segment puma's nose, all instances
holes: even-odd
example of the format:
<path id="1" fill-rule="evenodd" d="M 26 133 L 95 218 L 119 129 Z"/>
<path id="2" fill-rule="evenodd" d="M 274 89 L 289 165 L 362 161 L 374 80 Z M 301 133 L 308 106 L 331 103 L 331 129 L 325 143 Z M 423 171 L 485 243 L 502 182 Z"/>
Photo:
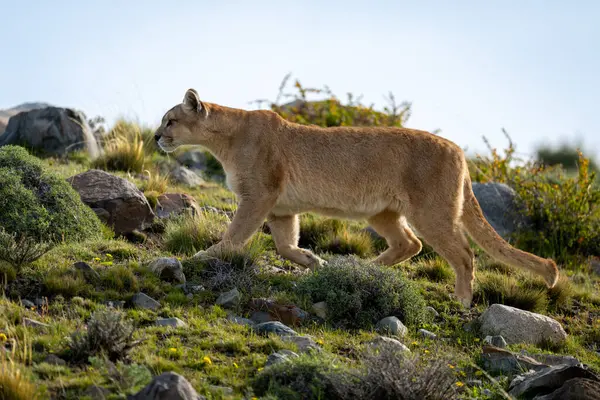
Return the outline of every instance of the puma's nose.
<path id="1" fill-rule="evenodd" d="M 160 135 L 155 134 L 154 137 L 155 141 L 158 142 L 160 138 Z"/>

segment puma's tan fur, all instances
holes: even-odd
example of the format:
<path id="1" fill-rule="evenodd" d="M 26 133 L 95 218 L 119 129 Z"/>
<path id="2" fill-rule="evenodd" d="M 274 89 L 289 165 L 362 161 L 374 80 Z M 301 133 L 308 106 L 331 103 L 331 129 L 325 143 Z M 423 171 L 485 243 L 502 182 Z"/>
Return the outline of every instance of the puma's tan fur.
<path id="1" fill-rule="evenodd" d="M 531 271 L 542 276 L 549 287 L 554 286 L 558 278 L 558 270 L 554 262 L 514 248 L 501 238 L 487 222 L 473 193 L 465 157 L 462 149 L 450 141 L 427 132 L 403 128 L 341 127 L 324 128 L 290 123 L 271 111 L 248 111 L 201 102 L 195 89 L 186 91 L 184 101 L 166 112 L 155 137 L 163 150 L 169 152 L 181 145 L 200 145 L 209 150 L 221 163 L 226 173 L 227 184 L 239 199 L 239 207 L 222 241 L 202 253 L 218 257 L 222 251 L 241 248 L 266 219 L 280 256 L 311 268 L 323 262 L 309 250 L 298 248 L 299 228 L 298 214 L 312 212 L 332 217 L 366 220 L 388 242 L 388 248 L 374 260 L 385 265 L 392 265 L 406 260 L 420 252 L 422 245 L 407 223 L 412 225 L 424 240 L 449 262 L 456 272 L 455 295 L 467 306 L 471 304 L 474 273 L 474 256 L 463 231 L 493 257 L 504 263 Z"/>

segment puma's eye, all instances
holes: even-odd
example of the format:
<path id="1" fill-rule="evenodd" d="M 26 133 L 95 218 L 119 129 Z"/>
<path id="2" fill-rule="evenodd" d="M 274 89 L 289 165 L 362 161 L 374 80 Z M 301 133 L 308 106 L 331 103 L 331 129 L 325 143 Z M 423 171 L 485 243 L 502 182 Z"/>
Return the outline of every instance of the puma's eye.
<path id="1" fill-rule="evenodd" d="M 174 122 L 174 120 L 168 120 L 166 126 L 167 127 L 171 126 Z"/>

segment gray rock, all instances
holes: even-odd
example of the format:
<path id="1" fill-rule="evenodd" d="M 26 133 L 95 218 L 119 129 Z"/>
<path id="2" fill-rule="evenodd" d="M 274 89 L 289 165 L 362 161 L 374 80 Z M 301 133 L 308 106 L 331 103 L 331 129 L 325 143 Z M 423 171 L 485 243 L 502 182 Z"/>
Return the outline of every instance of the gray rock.
<path id="1" fill-rule="evenodd" d="M 489 335 L 485 337 L 484 342 L 493 346 L 500 348 L 506 348 L 507 344 L 503 336 L 498 335 L 496 336 L 491 336 Z"/>
<path id="2" fill-rule="evenodd" d="M 257 312 L 253 312 L 250 318 L 254 323 L 258 324 L 266 322 L 273 321 L 273 319 L 269 313 L 264 311 L 255 311 Z"/>
<path id="3" fill-rule="evenodd" d="M 22 321 L 23 325 L 27 327 L 36 328 L 48 328 L 51 326 L 49 325 L 44 323 L 28 318 L 24 317 Z"/>
<path id="4" fill-rule="evenodd" d="M 94 400 L 106 400 L 110 394 L 110 392 L 108 389 L 101 387 L 97 385 L 92 385 L 85 390 L 83 394 L 90 397 Z"/>
<path id="5" fill-rule="evenodd" d="M 558 389 L 549 394 L 535 396 L 532 400 L 596 400 L 600 399 L 600 382 L 591 379 L 579 378 L 575 378 L 567 381 Z"/>
<path id="6" fill-rule="evenodd" d="M 149 268 L 156 276 L 160 277 L 163 281 L 173 282 L 181 284 L 185 284 L 186 280 L 181 262 L 177 258 L 171 257 L 162 257 L 155 260 L 150 263 Z"/>
<path id="7" fill-rule="evenodd" d="M 427 306 L 425 309 L 428 313 L 434 317 L 434 318 L 439 317 L 439 313 L 435 310 L 436 309 L 430 306 Z"/>
<path id="8" fill-rule="evenodd" d="M 190 195 L 182 193 L 164 193 L 157 197 L 157 205 L 155 211 L 158 218 L 167 218 L 171 216 L 181 215 L 187 213 L 192 216 L 200 214 L 200 209 L 195 199 Z"/>
<path id="9" fill-rule="evenodd" d="M 419 335 L 424 338 L 429 339 L 436 339 L 437 337 L 438 336 L 434 333 L 424 329 L 419 329 L 418 332 Z"/>
<path id="10" fill-rule="evenodd" d="M 282 323 L 278 321 L 268 321 L 270 322 L 265 322 L 254 325 L 253 328 L 257 333 L 265 336 L 270 333 L 274 333 L 281 336 L 286 335 L 297 335 L 297 333 L 292 329 L 288 327 Z"/>
<path id="11" fill-rule="evenodd" d="M 517 398 L 532 398 L 538 395 L 546 395 L 558 389 L 571 379 L 580 378 L 588 379 L 596 382 L 600 381 L 598 377 L 590 371 L 581 367 L 571 366 L 552 366 L 528 376 L 524 380 L 511 383 L 509 394 Z"/>
<path id="12" fill-rule="evenodd" d="M 549 366 L 565 365 L 574 366 L 578 366 L 582 367 L 583 365 L 578 359 L 572 356 L 567 355 L 545 354 L 540 353 L 538 354 L 529 354 L 526 350 L 521 350 L 520 354 L 531 357 L 539 362 Z"/>
<path id="13" fill-rule="evenodd" d="M 150 226 L 155 216 L 145 196 L 134 184 L 124 179 L 100 170 L 89 170 L 67 179 L 68 181 L 79 194 L 83 202 L 93 209 L 103 222 L 112 227 L 116 234 L 126 234 L 138 230 L 143 230 Z"/>
<path id="14" fill-rule="evenodd" d="M 48 107 L 21 112 L 9 118 L 4 134 L 0 135 L 0 147 L 11 144 L 24 146 L 47 155 L 62 156 L 70 152 L 80 150 L 86 150 L 93 159 L 101 153 L 100 147 L 89 127 L 87 121 L 83 113 L 68 108 Z"/>
<path id="15" fill-rule="evenodd" d="M 170 318 L 161 318 L 156 321 L 156 324 L 160 326 L 179 327 L 186 327 L 187 325 L 185 322 L 180 319 L 176 317 L 172 317 Z"/>
<path id="16" fill-rule="evenodd" d="M 153 299 L 145 294 L 140 292 L 134 295 L 132 299 L 132 303 L 133 303 L 135 307 L 141 308 L 145 309 L 156 310 L 161 306 L 159 302 Z"/>
<path id="17" fill-rule="evenodd" d="M 530 370 L 537 371 L 545 369 L 549 366 L 525 355 L 516 354 L 504 349 L 485 345 L 483 348 L 482 360 L 484 369 L 493 374 L 497 374 L 512 375 L 520 373 Z"/>
<path id="18" fill-rule="evenodd" d="M 236 316 L 228 316 L 228 319 L 233 322 L 240 325 L 243 325 L 252 326 L 256 324 L 253 321 L 249 319 Z"/>
<path id="19" fill-rule="evenodd" d="M 515 232 L 530 226 L 528 219 L 519 212 L 516 201 L 517 197 L 516 193 L 512 188 L 505 184 L 492 182 L 488 183 L 482 183 L 472 182 L 473 191 L 482 209 L 484 215 L 486 219 L 499 235 L 506 239 Z"/>
<path id="20" fill-rule="evenodd" d="M 224 308 L 232 308 L 236 307 L 239 303 L 241 299 L 241 293 L 235 288 L 227 292 L 221 294 L 216 300 L 216 304 Z"/>
<path id="21" fill-rule="evenodd" d="M 298 347 L 298 351 L 302 353 L 313 351 L 319 351 L 321 350 L 320 346 L 316 343 L 312 337 L 307 335 L 300 335 L 294 334 L 296 335 L 281 335 L 282 340 L 286 342 L 290 342 L 294 343 Z"/>
<path id="22" fill-rule="evenodd" d="M 174 372 L 165 372 L 160 375 L 153 378 L 151 382 L 144 388 L 134 395 L 130 395 L 126 398 L 129 400 L 202 400 L 206 398 L 199 395 L 190 383 L 182 376 Z"/>
<path id="23" fill-rule="evenodd" d="M 298 354 L 292 351 L 288 350 L 280 350 L 269 355 L 265 364 L 265 368 L 266 367 L 284 362 L 288 361 L 292 358 L 298 358 L 299 356 Z"/>
<path id="24" fill-rule="evenodd" d="M 544 341 L 548 341 L 554 343 L 561 343 L 566 339 L 567 335 L 560 323 L 549 317 L 542 315 L 499 304 L 492 304 L 480 317 L 482 335 L 494 336 L 499 335 L 503 336 L 507 344 L 524 343 L 528 343 L 536 345 Z"/>
<path id="25" fill-rule="evenodd" d="M 393 335 L 402 337 L 405 336 L 408 330 L 404 325 L 397 317 L 393 316 L 389 316 L 382 319 L 376 324 L 376 328 L 378 331 Z"/>
<path id="26" fill-rule="evenodd" d="M 410 352 L 410 349 L 402 343 L 396 339 L 387 337 L 379 336 L 374 339 L 367 344 L 367 348 L 370 350 L 382 351 L 399 352 Z"/>
<path id="27" fill-rule="evenodd" d="M 207 158 L 206 154 L 202 151 L 196 150 L 190 150 L 182 153 L 176 156 L 177 161 L 184 166 L 188 168 L 193 169 L 204 170 L 206 167 Z"/>
<path id="28" fill-rule="evenodd" d="M 30 308 L 34 308 L 37 306 L 31 301 L 26 299 L 22 299 L 21 302 L 22 305 L 27 308 L 32 309 Z"/>
<path id="29" fill-rule="evenodd" d="M 89 282 L 97 282 L 100 280 L 100 276 L 98 272 L 93 269 L 89 264 L 85 262 L 80 261 L 73 264 L 73 268 L 78 271 L 80 271 L 85 279 Z"/>
<path id="30" fill-rule="evenodd" d="M 66 365 L 66 361 L 57 356 L 53 354 L 49 354 L 44 360 L 44 362 L 48 363 L 48 364 L 60 366 L 64 366 Z"/>
<path id="31" fill-rule="evenodd" d="M 190 187 L 195 187 L 200 186 L 205 184 L 205 181 L 198 175 L 194 172 L 185 167 L 181 166 L 177 166 L 171 173 L 171 180 L 176 183 L 184 185 Z"/>
<path id="32" fill-rule="evenodd" d="M 320 302 L 319 302 L 312 305 L 312 310 L 314 314 L 323 319 L 327 319 L 327 312 L 328 310 L 327 303 L 324 301 Z"/>

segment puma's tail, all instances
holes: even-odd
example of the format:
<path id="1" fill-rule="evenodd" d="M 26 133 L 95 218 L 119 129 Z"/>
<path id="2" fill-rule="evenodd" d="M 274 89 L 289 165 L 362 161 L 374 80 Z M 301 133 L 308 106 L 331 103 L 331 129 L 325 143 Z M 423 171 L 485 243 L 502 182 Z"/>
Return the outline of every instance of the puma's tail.
<path id="1" fill-rule="evenodd" d="M 508 265 L 525 269 L 540 275 L 544 278 L 548 287 L 551 288 L 556 284 L 559 276 L 558 268 L 553 260 L 541 258 L 530 253 L 522 251 L 513 247 L 502 238 L 487 221 L 473 192 L 471 182 L 468 175 L 464 182 L 464 202 L 462 219 L 463 225 L 473 240 L 485 251 L 494 258 L 503 263 Z"/>

